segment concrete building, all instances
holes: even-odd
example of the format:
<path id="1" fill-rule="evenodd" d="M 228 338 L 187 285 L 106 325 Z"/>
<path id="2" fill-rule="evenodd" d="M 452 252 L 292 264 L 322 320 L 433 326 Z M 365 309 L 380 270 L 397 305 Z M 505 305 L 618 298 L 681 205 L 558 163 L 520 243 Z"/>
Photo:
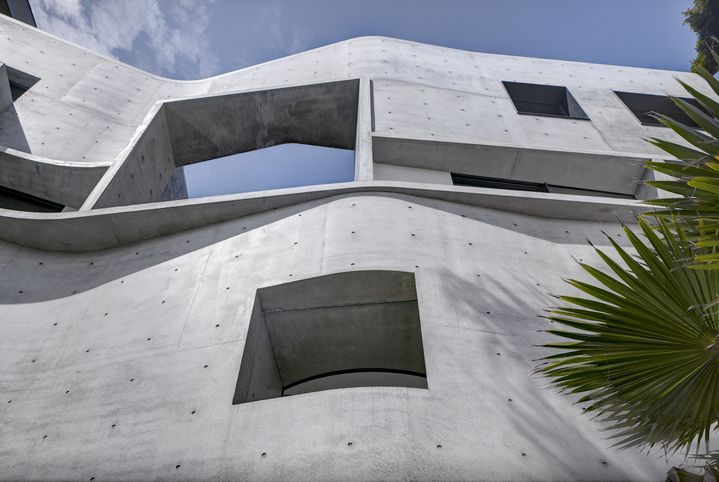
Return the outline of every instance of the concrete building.
<path id="1" fill-rule="evenodd" d="M 698 76 L 687 73 L 483 54 L 379 37 L 357 38 L 208 79 L 181 82 L 158 77 L 71 44 L 14 20 L 0 16 L 0 425 L 0 480 L 283 480 L 659 480 L 681 459 L 613 449 L 602 426 L 532 373 L 549 325 L 536 315 L 556 301 L 548 293 L 567 293 L 562 277 L 583 277 L 574 259 L 597 261 L 585 239 L 607 246 L 602 230 L 623 243 L 619 221 L 629 222 L 652 191 L 638 182 L 648 176 L 641 163 L 665 155 L 643 140 L 650 135 L 677 140 L 670 130 L 651 124 L 643 112 L 668 109 L 666 94 L 683 95 L 676 77 L 707 93 Z M 180 166 L 283 143 L 299 143 L 355 150 L 355 181 L 187 200 Z"/>
<path id="2" fill-rule="evenodd" d="M 36 28 L 36 24 L 34 16 L 28 0 L 0 0 L 0 14 L 12 17 Z"/>

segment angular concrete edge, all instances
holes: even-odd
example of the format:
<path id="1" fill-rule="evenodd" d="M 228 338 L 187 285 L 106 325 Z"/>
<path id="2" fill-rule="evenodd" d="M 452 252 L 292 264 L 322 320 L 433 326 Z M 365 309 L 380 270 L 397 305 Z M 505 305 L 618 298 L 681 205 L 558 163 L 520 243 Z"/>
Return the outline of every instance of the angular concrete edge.
<path id="1" fill-rule="evenodd" d="M 450 186 L 404 182 L 371 181 L 334 184 L 182 200 L 63 213 L 32 213 L 0 209 L 0 239 L 16 244 L 45 250 L 77 252 L 112 248 L 164 235 L 258 213 L 318 200 L 329 202 L 336 198 L 355 195 L 396 196 L 452 202 L 549 218 L 617 222 L 633 222 L 634 213 L 648 211 L 652 206 L 620 199 Z"/>
<path id="2" fill-rule="evenodd" d="M 357 122 L 355 149 L 355 181 L 369 181 L 374 179 L 373 173 L 372 122 L 374 104 L 372 96 L 372 80 L 368 78 L 361 78 L 359 84 Z"/>
<path id="3" fill-rule="evenodd" d="M 367 115 L 361 112 L 357 114 L 359 79 L 346 80 L 255 90 L 232 91 L 214 95 L 203 95 L 159 101 L 154 104 L 135 131 L 129 143 L 118 155 L 113 164 L 82 205 L 83 210 L 156 202 L 176 167 L 289 142 L 299 142 L 330 147 L 351 148 L 357 142 L 363 142 L 363 149 L 357 149 L 358 163 L 371 166 L 371 140 L 368 133 L 362 135 L 355 122 L 363 122 Z M 290 106 L 301 105 L 305 111 L 314 109 L 313 114 L 301 119 L 292 118 Z M 351 121 L 340 122 L 344 108 L 352 109 Z M 365 94 L 362 104 L 369 103 L 369 95 Z M 279 105 L 278 112 L 271 111 L 274 104 Z M 263 121 L 274 125 L 274 131 L 269 127 Z M 223 119 L 222 123 L 216 124 L 218 118 Z M 290 133 L 284 131 L 291 126 Z"/>
<path id="4" fill-rule="evenodd" d="M 110 166 L 111 162 L 72 162 L 55 160 L 30 154 L 6 147 L 0 145 L 0 185 L 21 191 L 25 193 L 75 208 L 79 208 Z"/>
<path id="5" fill-rule="evenodd" d="M 83 211 L 92 209 L 109 190 L 114 179 L 127 163 L 131 171 L 136 171 L 140 160 L 144 161 L 144 151 L 147 143 L 154 147 L 154 139 L 150 136 L 155 133 L 151 131 L 151 127 L 159 122 L 164 126 L 166 122 L 164 112 L 164 102 L 156 102 L 146 115 L 142 123 L 138 126 L 128 144 L 121 152 L 103 176 L 84 200 L 80 210 Z M 154 159 L 149 163 L 160 167 L 168 167 L 166 163 Z M 130 189 L 135 186 L 122 186 Z"/>
<path id="6" fill-rule="evenodd" d="M 402 166 L 500 178 L 516 178 L 526 181 L 542 182 L 546 178 L 552 179 L 554 184 L 607 192 L 615 192 L 627 195 L 642 193 L 640 181 L 647 177 L 645 163 L 651 159 L 665 162 L 674 159 L 669 156 L 651 156 L 622 152 L 568 151 L 495 143 L 467 144 L 437 139 L 414 138 L 382 132 L 372 134 L 375 162 Z M 537 163 L 542 166 L 541 172 L 536 169 Z"/>

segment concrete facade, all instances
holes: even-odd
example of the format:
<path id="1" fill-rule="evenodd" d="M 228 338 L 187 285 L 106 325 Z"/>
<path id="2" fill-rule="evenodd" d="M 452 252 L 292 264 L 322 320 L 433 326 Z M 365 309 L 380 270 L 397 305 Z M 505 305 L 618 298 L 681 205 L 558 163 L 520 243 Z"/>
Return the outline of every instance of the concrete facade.
<path id="1" fill-rule="evenodd" d="M 536 315 L 555 302 L 549 293 L 568 292 L 560 277 L 583 277 L 574 259 L 597 261 L 585 239 L 607 246 L 601 230 L 623 243 L 621 227 L 653 192 L 642 185 L 644 160 L 667 158 L 643 139 L 652 136 L 679 141 L 668 129 L 642 125 L 614 92 L 683 95 L 675 76 L 707 93 L 707 88 L 694 74 L 475 53 L 379 37 L 358 38 L 212 78 L 186 82 L 160 78 L 73 45 L 11 19 L 0 17 L 0 101 L 8 98 L 12 85 L 29 86 L 0 112 L 0 203 L 10 208 L 10 197 L 23 195 L 30 206 L 39 199 L 60 206 L 61 213 L 0 208 L 0 479 L 5 480 L 626 480 L 657 480 L 682 459 L 613 449 L 601 425 L 587 417 L 572 399 L 547 389 L 546 381 L 532 374 L 548 324 Z M 355 149 L 354 182 L 185 200 L 177 168 L 206 159 L 291 142 Z M 502 81 L 567 87 L 589 120 L 518 113 Z M 384 386 L 354 386 L 281 396 L 291 381 L 364 368 L 423 378 L 423 385 L 393 381 Z M 550 193 L 454 185 L 452 173 L 551 186 Z"/>

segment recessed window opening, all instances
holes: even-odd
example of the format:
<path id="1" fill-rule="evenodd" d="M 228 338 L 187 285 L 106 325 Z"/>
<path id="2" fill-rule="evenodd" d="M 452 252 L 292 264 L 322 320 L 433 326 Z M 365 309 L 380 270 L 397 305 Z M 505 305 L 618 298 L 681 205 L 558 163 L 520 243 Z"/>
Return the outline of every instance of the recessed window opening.
<path id="1" fill-rule="evenodd" d="M 519 114 L 525 114 L 588 120 L 589 118 L 566 87 L 503 81 L 503 84 Z"/>
<path id="2" fill-rule="evenodd" d="M 614 192 L 564 186 L 518 180 L 478 176 L 463 174 L 451 173 L 452 180 L 454 185 L 488 188 L 551 193 L 583 195 L 588 196 L 611 197 L 635 199 L 635 195 Z"/>
<path id="3" fill-rule="evenodd" d="M 644 94 L 615 91 L 615 93 L 640 122 L 642 125 L 666 127 L 660 121 L 650 115 L 653 112 L 665 115 L 679 122 L 692 127 L 699 127 L 686 113 L 673 102 L 670 97 L 662 95 Z M 706 112 L 704 108 L 694 98 L 680 98 L 684 101 Z"/>
<path id="4" fill-rule="evenodd" d="M 349 182 L 354 179 L 354 150 L 292 143 L 245 152 L 189 165 L 183 168 L 189 198 L 304 186 L 330 183 Z"/>
<path id="5" fill-rule="evenodd" d="M 11 81 L 10 80 L 9 85 L 10 85 L 11 97 L 13 101 L 17 100 L 20 96 L 28 90 L 28 88 L 18 84 Z"/>
<path id="6" fill-rule="evenodd" d="M 332 389 L 360 387 L 401 387 L 427 389 L 427 383 L 414 273 L 390 271 L 354 271 L 323 276 L 259 289 L 252 312 L 233 401 L 236 404 Z"/>
<path id="7" fill-rule="evenodd" d="M 39 78 L 16 69 L 10 67 L 6 65 L 8 81 L 9 82 L 11 97 L 13 101 L 15 101 L 31 88 L 36 83 L 40 80 Z"/>
<path id="8" fill-rule="evenodd" d="M 37 212 L 59 212 L 63 210 L 64 206 L 60 204 L 12 189 L 0 186 L 0 208 L 22 211 Z"/>

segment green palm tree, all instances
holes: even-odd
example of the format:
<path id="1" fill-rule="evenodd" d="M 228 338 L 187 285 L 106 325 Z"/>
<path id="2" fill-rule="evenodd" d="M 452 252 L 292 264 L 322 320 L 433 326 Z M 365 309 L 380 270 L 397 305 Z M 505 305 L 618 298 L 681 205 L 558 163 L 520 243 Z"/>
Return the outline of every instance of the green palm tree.
<path id="1" fill-rule="evenodd" d="M 544 345 L 559 351 L 544 358 L 538 370 L 567 392 L 581 395 L 579 402 L 587 404 L 586 411 L 595 413 L 613 429 L 612 437 L 620 447 L 657 445 L 671 451 L 692 446 L 699 450 L 707 441 L 719 415 L 719 309 L 706 307 L 715 299 L 719 283 L 719 271 L 689 269 L 684 261 L 691 253 L 689 242 L 680 229 L 677 233 L 670 223 L 660 218 L 654 227 L 642 218 L 638 221 L 644 240 L 625 226 L 624 230 L 637 254 L 633 255 L 609 238 L 622 263 L 616 261 L 599 248 L 594 247 L 611 274 L 584 263 L 579 264 L 594 279 L 593 283 L 572 279 L 566 280 L 583 295 L 557 297 L 567 305 L 549 310 L 548 319 L 563 327 L 547 330 L 564 340 Z"/>
<path id="2" fill-rule="evenodd" d="M 680 80 L 684 88 L 703 108 L 699 108 L 679 98 L 672 99 L 699 127 L 688 126 L 657 113 L 655 117 L 685 140 L 686 145 L 654 138 L 649 141 L 677 159 L 671 162 L 647 162 L 646 167 L 675 178 L 671 180 L 648 182 L 653 186 L 680 196 L 648 201 L 660 209 L 638 218 L 637 234 L 625 226 L 624 230 L 633 248 L 631 253 L 609 238 L 615 257 L 595 247 L 605 265 L 603 269 L 579 263 L 593 281 L 567 280 L 579 293 L 575 295 L 558 297 L 563 306 L 548 310 L 547 318 L 559 326 L 548 331 L 559 339 L 544 346 L 554 352 L 545 357 L 537 370 L 566 393 L 577 395 L 586 410 L 608 425 L 612 438 L 619 447 L 660 447 L 668 451 L 693 450 L 713 475 L 719 474 L 719 454 L 707 451 L 709 437 L 719 421 L 719 232 L 719 103 Z M 670 480 L 701 480 L 701 476 L 673 468 Z M 719 82 L 699 65 L 696 69 L 719 97 Z"/>
<path id="3" fill-rule="evenodd" d="M 692 248 L 691 256 L 687 260 L 691 268 L 710 269 L 719 269 L 719 103 L 684 82 L 679 81 L 686 91 L 701 105 L 701 109 L 679 98 L 671 98 L 698 127 L 692 127 L 660 114 L 653 114 L 657 119 L 684 139 L 689 146 L 655 138 L 648 140 L 678 160 L 674 162 L 647 162 L 646 167 L 675 178 L 667 181 L 647 181 L 649 185 L 681 196 L 647 201 L 647 203 L 660 207 L 653 215 L 668 218 L 685 232 Z M 701 66 L 697 66 L 697 72 L 704 78 L 715 94 L 719 97 L 719 81 Z"/>

